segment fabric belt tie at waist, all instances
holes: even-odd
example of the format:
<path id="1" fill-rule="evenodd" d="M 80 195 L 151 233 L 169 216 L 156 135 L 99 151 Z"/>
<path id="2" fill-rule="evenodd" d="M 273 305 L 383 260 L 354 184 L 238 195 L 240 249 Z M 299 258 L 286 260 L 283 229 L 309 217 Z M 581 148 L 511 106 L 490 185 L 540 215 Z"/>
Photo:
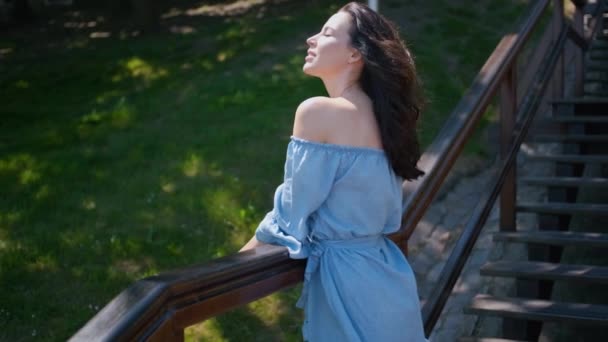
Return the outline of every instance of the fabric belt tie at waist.
<path id="1" fill-rule="evenodd" d="M 307 264 L 305 269 L 303 289 L 300 297 L 296 304 L 297 308 L 304 308 L 305 306 L 308 294 L 309 288 L 308 284 L 312 274 L 318 269 L 321 256 L 322 256 L 326 249 L 349 249 L 370 248 L 374 248 L 380 245 L 384 238 L 383 234 L 377 235 L 337 240 L 319 240 L 309 237 L 308 236 L 309 246 L 309 254 Z"/>

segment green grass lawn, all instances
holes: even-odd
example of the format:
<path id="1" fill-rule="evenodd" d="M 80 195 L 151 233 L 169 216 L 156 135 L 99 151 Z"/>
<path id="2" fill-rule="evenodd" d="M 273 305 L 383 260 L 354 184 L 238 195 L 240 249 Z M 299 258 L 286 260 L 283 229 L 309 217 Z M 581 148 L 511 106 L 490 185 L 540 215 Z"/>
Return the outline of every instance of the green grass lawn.
<path id="1" fill-rule="evenodd" d="M 306 49 L 305 38 L 315 33 L 343 1 L 289 1 L 276 5 L 255 6 L 242 15 L 168 16 L 159 33 L 138 34 L 126 24 L 124 29 L 90 11 L 63 17 L 55 23 L 13 30 L 0 38 L 0 341 L 64 340 L 73 334 L 113 297 L 135 280 L 173 268 L 199 263 L 235 252 L 248 240 L 264 214 L 271 209 L 273 192 L 282 179 L 283 165 L 295 107 L 307 97 L 325 94 L 321 82 L 300 72 Z M 423 117 L 421 139 L 425 145 L 430 142 L 501 36 L 510 29 L 525 5 L 522 1 L 494 1 L 484 5 L 474 1 L 417 1 L 383 1 L 387 15 L 398 22 L 417 59 L 420 73 L 431 103 Z M 271 296 L 187 330 L 187 340 L 238 341 L 300 340 L 301 312 L 294 307 L 300 287 Z M 65 23 L 85 23 L 82 29 L 63 29 Z M 196 1 L 179 1 L 181 8 L 195 7 Z M 481 144 L 473 145 L 471 152 L 483 152 Z"/>

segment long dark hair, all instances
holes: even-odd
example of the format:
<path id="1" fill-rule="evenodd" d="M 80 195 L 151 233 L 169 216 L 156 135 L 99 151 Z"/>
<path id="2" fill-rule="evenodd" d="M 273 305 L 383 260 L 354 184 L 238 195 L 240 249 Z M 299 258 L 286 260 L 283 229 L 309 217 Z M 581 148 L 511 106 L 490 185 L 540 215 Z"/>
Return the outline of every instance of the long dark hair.
<path id="1" fill-rule="evenodd" d="M 420 156 L 420 148 L 417 136 L 416 124 L 425 101 L 423 95 L 421 84 L 417 75 L 413 57 L 400 37 L 396 25 L 362 3 L 350 2 L 342 7 L 339 11 L 349 13 L 353 19 L 350 32 L 351 46 L 361 52 L 364 62 L 364 66 L 359 80 L 362 90 L 369 96 L 373 103 L 374 114 L 380 129 L 382 144 L 391 166 L 396 174 L 407 180 L 415 179 L 425 173 L 416 167 Z"/>

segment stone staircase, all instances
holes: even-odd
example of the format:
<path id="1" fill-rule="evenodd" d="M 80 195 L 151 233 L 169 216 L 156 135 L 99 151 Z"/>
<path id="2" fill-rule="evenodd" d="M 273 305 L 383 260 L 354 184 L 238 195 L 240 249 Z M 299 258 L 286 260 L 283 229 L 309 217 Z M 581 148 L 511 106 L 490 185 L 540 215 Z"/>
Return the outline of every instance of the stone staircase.
<path id="1" fill-rule="evenodd" d="M 584 78 L 584 95 L 587 97 L 596 97 L 605 98 L 608 94 L 608 13 L 604 13 L 603 20 L 601 24 L 600 31 L 592 44 L 586 59 L 586 68 Z"/>
<path id="2" fill-rule="evenodd" d="M 502 232 L 494 234 L 495 243 L 517 243 L 527 245 L 527 260 L 488 262 L 479 269 L 482 276 L 516 279 L 513 296 L 494 296 L 490 294 L 477 294 L 465 310 L 465 314 L 499 317 L 503 319 L 502 335 L 493 337 L 462 336 L 459 341 L 482 342 L 549 341 L 541 336 L 544 322 L 561 322 L 571 325 L 608 327 L 608 304 L 595 302 L 577 303 L 552 300 L 552 290 L 555 282 L 574 282 L 584 284 L 608 284 L 608 264 L 595 265 L 569 264 L 560 261 L 564 249 L 584 249 L 595 248 L 608 250 L 608 225 L 602 231 L 586 232 L 571 226 L 577 222 L 573 217 L 581 216 L 604 223 L 608 214 L 608 200 L 595 203 L 580 200 L 579 192 L 583 188 L 590 187 L 598 191 L 608 190 L 608 102 L 608 11 L 601 18 L 600 28 L 586 55 L 584 81 L 584 93 L 582 97 L 552 101 L 553 114 L 551 118 L 538 124 L 545 128 L 542 133 L 529 137 L 531 142 L 559 143 L 562 149 L 559 153 L 531 156 L 531 160 L 553 164 L 554 174 L 548 177 L 520 178 L 518 182 L 547 188 L 547 201 L 542 203 L 517 202 L 517 213 L 532 213 L 537 216 L 538 228 L 532 231 Z M 591 167 L 602 171 L 597 175 L 587 178 L 585 170 Z M 597 341 L 607 341 L 608 337 L 597 336 Z"/>

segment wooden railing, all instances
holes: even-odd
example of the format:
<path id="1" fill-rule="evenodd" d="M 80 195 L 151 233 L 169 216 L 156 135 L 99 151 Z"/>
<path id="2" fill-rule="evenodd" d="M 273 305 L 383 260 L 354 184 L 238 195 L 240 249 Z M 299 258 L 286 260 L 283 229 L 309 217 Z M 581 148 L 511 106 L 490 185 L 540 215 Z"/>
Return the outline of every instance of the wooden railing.
<path id="1" fill-rule="evenodd" d="M 564 49 L 567 38 L 572 39 L 580 50 L 576 51 L 574 63 L 579 77 L 575 78 L 574 95 L 582 95 L 582 83 L 579 78 L 583 69 L 583 53 L 589 45 L 583 35 L 581 12 L 585 1 L 575 1 L 576 11 L 573 20 L 574 28 L 565 22 L 563 14 L 563 4 L 561 0 L 553 0 L 553 20 L 542 37 L 554 36 L 552 44 L 540 44 L 542 50 L 536 52 L 525 73 L 534 75 L 531 84 L 519 85 L 528 89 L 522 103 L 518 105 L 516 62 L 522 47 L 550 1 L 538 1 L 517 35 L 505 35 L 480 72 L 478 77 L 471 88 L 474 93 L 475 85 L 480 83 L 477 99 L 486 99 L 497 92 L 498 82 L 500 86 L 500 122 L 501 126 L 500 147 L 501 158 L 493 168 L 492 180 L 482 195 L 467 222 L 446 263 L 436 284 L 422 310 L 425 333 L 429 337 L 451 292 L 497 199 L 500 195 L 500 221 L 499 226 L 501 231 L 512 231 L 516 230 L 515 209 L 516 192 L 515 185 L 516 156 L 539 107 L 549 84 L 553 85 L 553 96 L 561 98 L 564 94 Z M 471 107 L 472 116 L 479 115 L 486 109 Z M 469 108 L 465 98 L 461 102 L 465 112 Z M 596 10 L 596 16 L 603 11 L 600 5 Z M 488 78 L 487 86 L 484 86 L 484 77 Z M 478 100 L 477 104 L 486 102 Z"/>
<path id="2" fill-rule="evenodd" d="M 576 1 L 577 11 L 574 29 L 564 23 L 562 0 L 553 0 L 553 19 L 544 37 L 552 37 L 552 44 L 545 44 L 546 39 L 540 41 L 541 50 L 533 55 L 525 74 L 537 74 L 536 78 L 517 83 L 516 62 L 532 32 L 549 4 L 550 0 L 539 0 L 532 6 L 527 17 L 520 25 L 519 32 L 505 35 L 478 74 L 469 90 L 452 112 L 437 137 L 424 153 L 418 165 L 427 173 L 418 181 L 404 183 L 404 213 L 401 229 L 390 236 L 407 254 L 407 241 L 429 206 L 495 94 L 500 95 L 502 160 L 496 168 L 496 180 L 478 204 L 445 267 L 438 284 L 423 307 L 423 315 L 426 334 L 430 334 L 483 226 L 497 196 L 501 192 L 501 230 L 514 230 L 515 156 L 553 72 L 557 64 L 558 93 L 562 91 L 563 61 L 560 65 L 560 55 L 567 36 L 586 50 L 586 38 L 582 33 L 582 17 L 579 13 L 586 1 Z M 290 259 L 285 248 L 276 246 L 262 246 L 249 251 L 213 260 L 204 264 L 164 273 L 137 281 L 118 295 L 72 337 L 71 341 L 94 341 L 139 340 L 166 341 L 183 340 L 185 328 L 283 289 L 293 286 L 302 281 L 305 261 Z M 521 105 L 517 106 L 519 88 L 529 90 Z M 582 53 L 576 62 L 582 64 Z M 516 116 L 521 118 L 516 125 Z"/>

